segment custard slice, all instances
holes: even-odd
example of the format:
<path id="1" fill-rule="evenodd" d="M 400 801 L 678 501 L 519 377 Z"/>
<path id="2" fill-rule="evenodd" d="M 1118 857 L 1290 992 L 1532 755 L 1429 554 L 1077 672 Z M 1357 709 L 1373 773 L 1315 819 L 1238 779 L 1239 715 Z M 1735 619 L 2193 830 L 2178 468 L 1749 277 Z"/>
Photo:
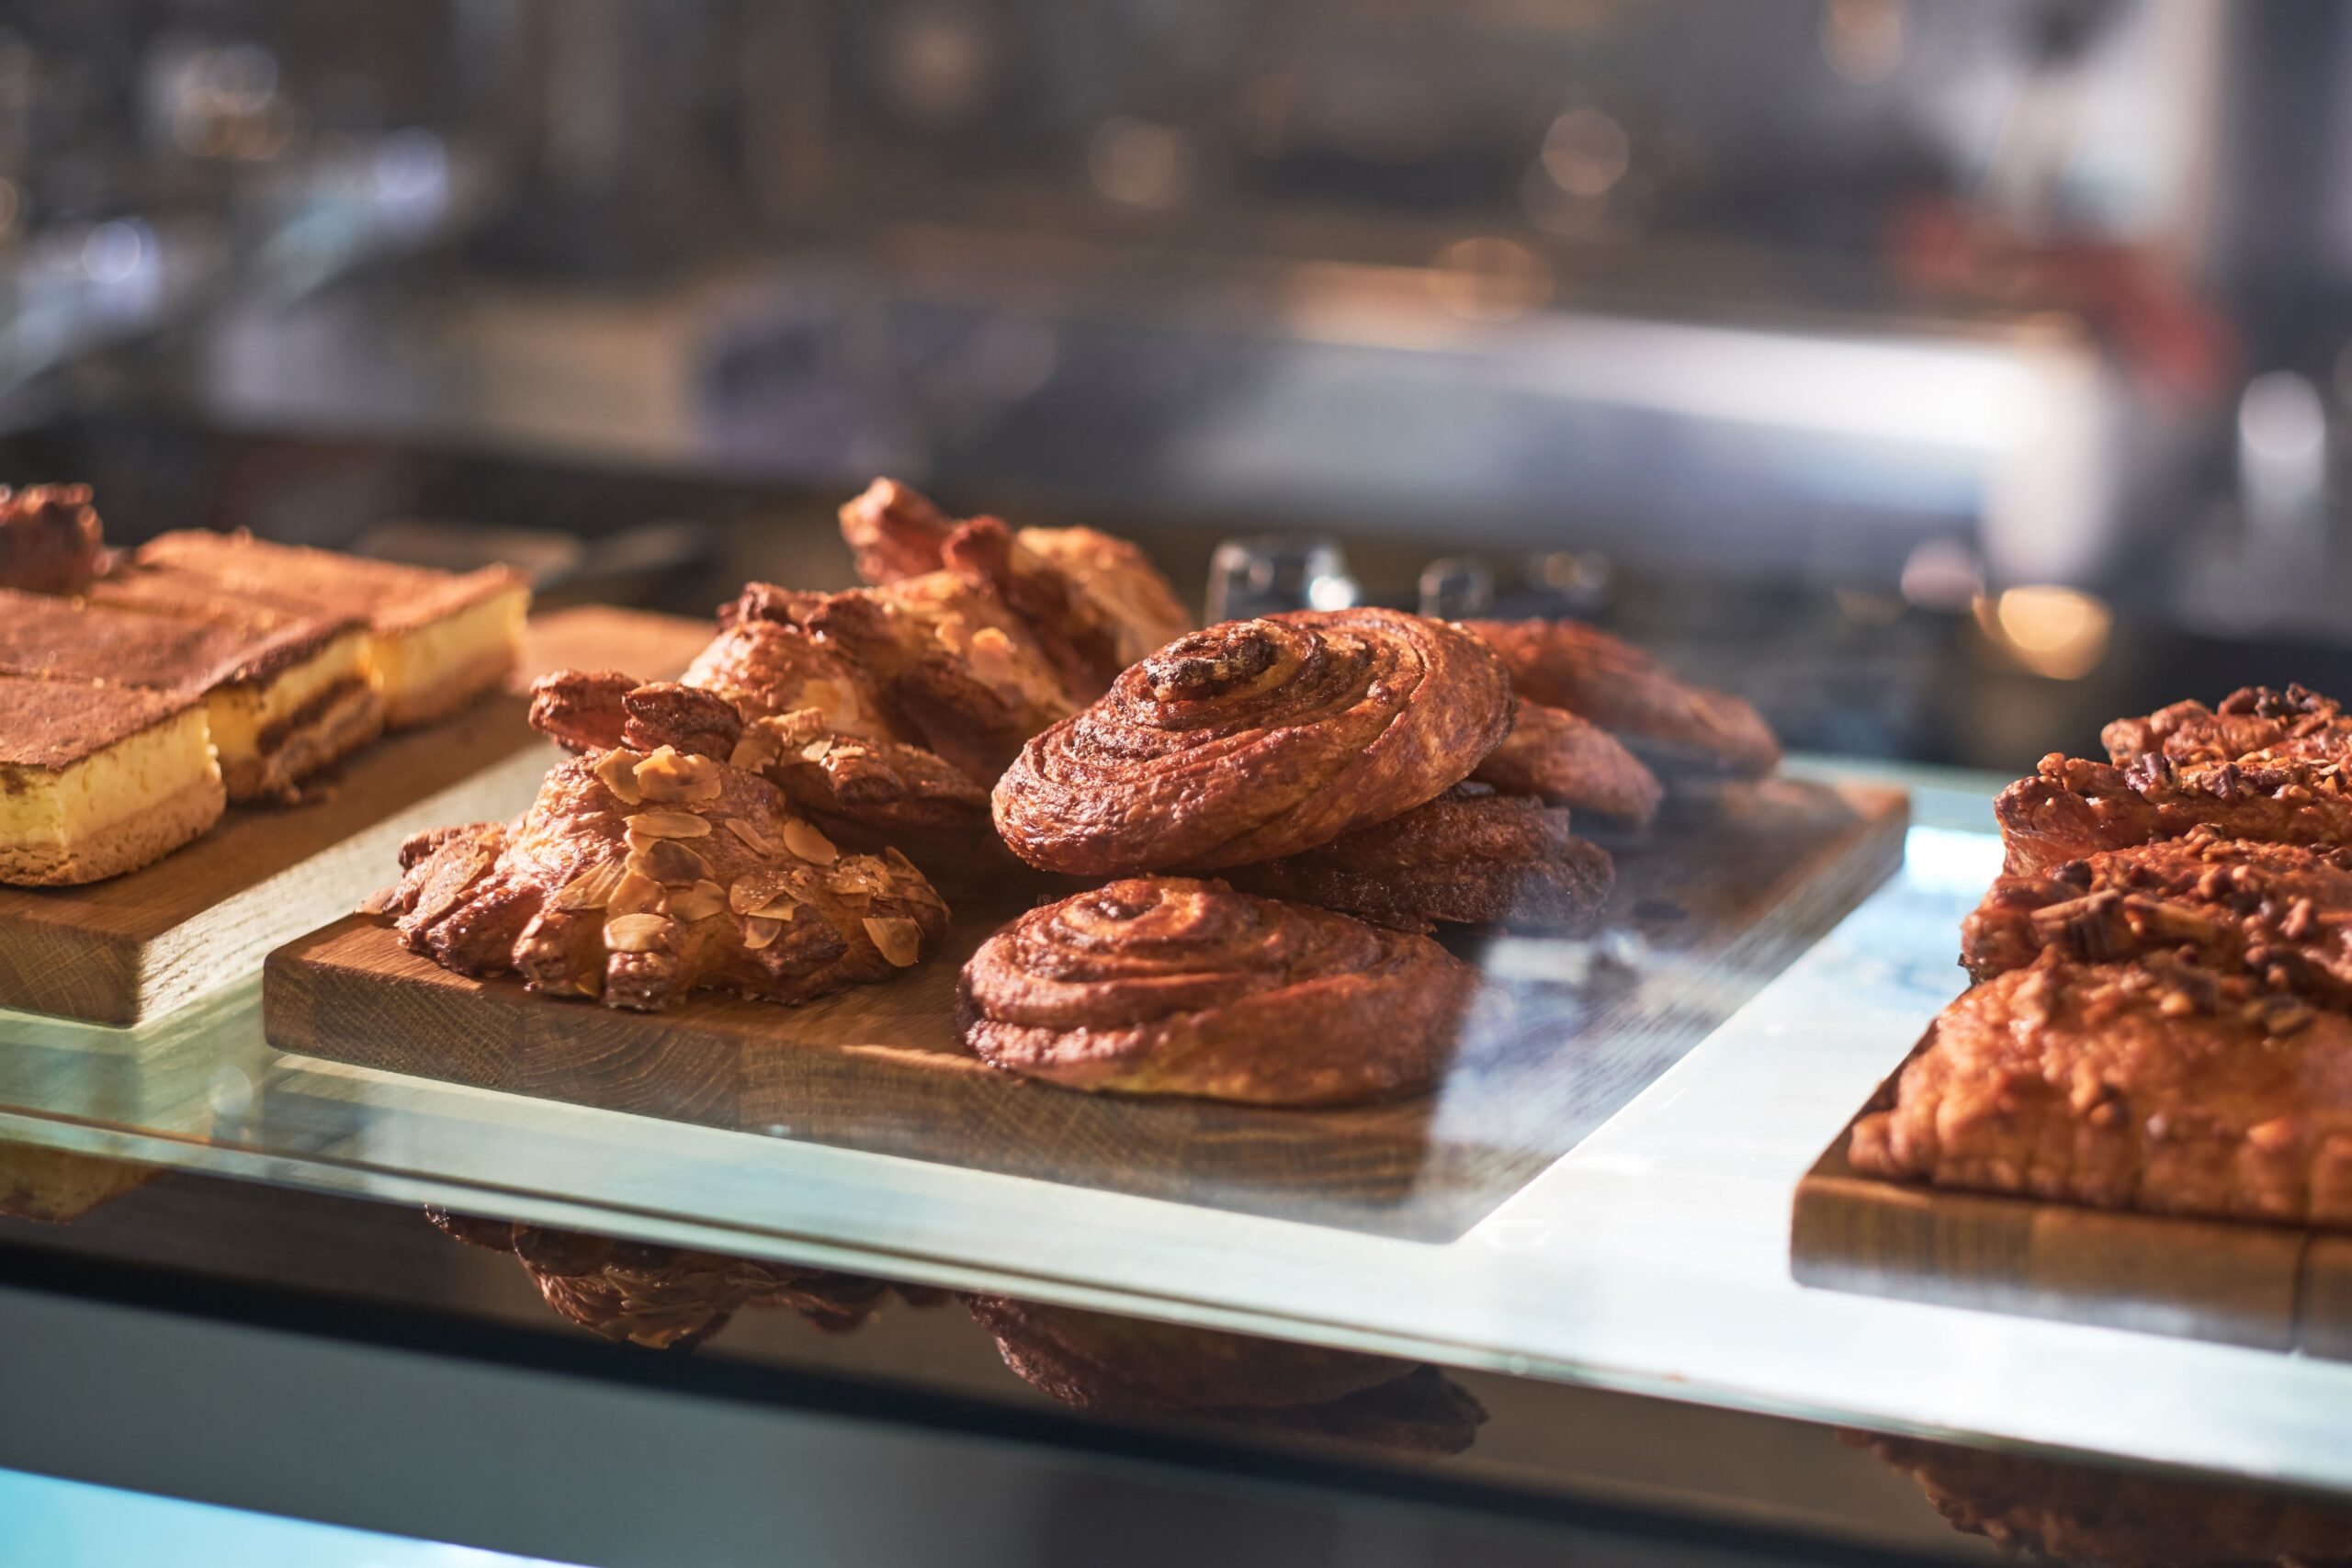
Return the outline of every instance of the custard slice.
<path id="1" fill-rule="evenodd" d="M 186 531 L 163 535 L 139 549 L 136 563 L 264 608 L 334 620 L 363 619 L 371 629 L 370 663 L 383 697 L 386 725 L 400 728 L 444 716 L 504 682 L 516 662 L 530 595 L 523 575 L 497 566 L 461 575 L 255 539 L 246 535 Z"/>
<path id="2" fill-rule="evenodd" d="M 369 634 L 364 624 L 272 615 L 218 602 L 145 603 L 135 608 L 112 601 L 86 602 L 0 591 L 0 674 L 88 681 L 201 695 L 227 795 L 232 801 L 291 800 L 301 781 L 371 739 L 382 728 L 383 705 L 368 670 Z"/>
<path id="3" fill-rule="evenodd" d="M 0 675 L 0 882 L 32 886 L 93 882 L 148 864 L 205 832 L 222 814 L 224 795 L 201 694 L 156 692 L 94 682 Z"/>

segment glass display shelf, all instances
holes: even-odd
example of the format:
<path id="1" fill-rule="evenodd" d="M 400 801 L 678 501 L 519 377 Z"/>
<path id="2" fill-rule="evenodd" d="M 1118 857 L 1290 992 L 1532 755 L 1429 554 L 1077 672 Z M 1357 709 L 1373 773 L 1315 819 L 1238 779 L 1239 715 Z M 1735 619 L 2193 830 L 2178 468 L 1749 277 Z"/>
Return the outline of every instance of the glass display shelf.
<path id="1" fill-rule="evenodd" d="M 788 1124 L 729 1132 L 282 1055 L 261 1038 L 258 976 L 243 976 L 177 1013 L 132 1032 L 16 1015 L 0 1019 L 0 1131 L 9 1138 L 325 1192 L 503 1215 L 547 1224 L 1246 1331 L 1811 1420 L 2126 1458 L 2324 1488 L 2352 1488 L 2352 1366 L 2180 1338 L 1806 1289 L 1790 1272 L 1790 1205 L 1794 1184 L 1958 988 L 1956 927 L 1997 868 L 1987 781 L 1898 772 L 1915 804 L 1901 868 L 1849 916 L 1568 1154 L 1453 1240 L 1414 1241 L 797 1140 Z M 1862 770 L 1812 760 L 1792 771 L 1825 779 L 1858 779 Z"/>

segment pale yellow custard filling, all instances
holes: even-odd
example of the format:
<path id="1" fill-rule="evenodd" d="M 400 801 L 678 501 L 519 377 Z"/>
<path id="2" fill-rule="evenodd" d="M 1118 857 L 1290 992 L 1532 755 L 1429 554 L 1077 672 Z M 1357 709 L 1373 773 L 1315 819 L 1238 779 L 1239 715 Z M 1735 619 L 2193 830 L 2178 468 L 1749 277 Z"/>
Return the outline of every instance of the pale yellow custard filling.
<path id="1" fill-rule="evenodd" d="M 529 599 L 528 587 L 519 583 L 453 614 L 403 631 L 376 634 L 373 648 L 374 668 L 385 696 L 388 720 L 397 725 L 433 716 L 453 705 L 447 693 L 453 685 L 468 695 L 491 684 L 518 659 Z"/>
<path id="2" fill-rule="evenodd" d="M 19 764 L 0 764 L 0 850 L 55 850 L 73 854 L 83 842 L 104 837 L 197 787 L 220 791 L 220 772 L 209 742 L 206 708 L 196 705 L 60 769 Z"/>
<path id="3" fill-rule="evenodd" d="M 341 682 L 356 681 L 365 684 L 369 671 L 370 640 L 366 630 L 356 627 L 333 638 L 318 654 L 257 682 L 222 683 L 206 693 L 211 738 L 224 769 L 233 772 L 266 761 L 263 736 L 273 725 L 284 725 L 313 699 Z"/>

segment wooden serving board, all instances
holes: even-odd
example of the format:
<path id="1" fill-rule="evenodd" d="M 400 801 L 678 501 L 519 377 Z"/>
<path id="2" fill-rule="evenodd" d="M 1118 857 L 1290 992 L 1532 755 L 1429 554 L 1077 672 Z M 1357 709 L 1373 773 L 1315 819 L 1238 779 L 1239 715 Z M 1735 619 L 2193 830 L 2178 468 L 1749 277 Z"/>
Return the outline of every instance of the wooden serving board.
<path id="1" fill-rule="evenodd" d="M 2352 1359 L 2352 1238 L 2290 1226 L 2108 1210 L 1889 1179 L 1857 1172 L 1847 1158 L 1851 1122 L 1798 1183 L 1792 1215 L 1792 1271 L 1808 1286 Z M 1893 1104 L 1899 1067 L 1854 1120 Z"/>
<path id="2" fill-rule="evenodd" d="M 528 702 L 517 691 L 495 694 L 446 721 L 382 738 L 341 764 L 329 791 L 291 808 L 232 807 L 204 837 L 137 872 L 79 887 L 0 887 L 0 1005 L 111 1025 L 127 1025 L 174 1008 L 225 979 L 249 973 L 270 948 L 346 910 L 371 887 L 387 880 L 401 840 L 465 805 L 438 797 L 502 760 L 542 744 L 525 723 Z M 542 670 L 532 656 L 596 646 L 599 668 L 644 668 L 650 677 L 674 673 L 709 632 L 707 624 L 585 606 L 534 619 L 519 684 Z M 678 656 L 686 629 L 696 640 Z"/>
<path id="3" fill-rule="evenodd" d="M 953 1030 L 953 987 L 965 958 L 1023 904 L 960 907 L 942 952 L 902 977 L 794 1009 L 709 997 L 651 1017 L 528 994 L 514 980 L 470 981 L 404 951 L 384 924 L 352 916 L 271 953 L 264 974 L 264 1026 L 270 1044 L 320 1058 L 595 1107 L 1417 1239 L 1456 1237 L 1587 1135 L 1824 931 L 1899 864 L 1908 804 L 1899 791 L 1777 780 L 1727 793 L 1716 810 L 1675 814 L 1622 855 L 1617 931 L 1597 942 L 1503 938 L 1463 947 L 1500 980 L 1467 1025 L 1455 1063 L 1438 1093 L 1392 1104 L 1317 1112 L 1087 1095 L 998 1074 L 964 1051 Z"/>

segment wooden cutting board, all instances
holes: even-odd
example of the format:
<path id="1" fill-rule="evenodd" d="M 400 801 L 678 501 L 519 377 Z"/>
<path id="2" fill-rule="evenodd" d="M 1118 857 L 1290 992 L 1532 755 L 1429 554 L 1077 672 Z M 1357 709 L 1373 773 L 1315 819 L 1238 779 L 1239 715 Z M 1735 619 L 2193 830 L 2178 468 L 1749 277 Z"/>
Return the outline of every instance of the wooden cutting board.
<path id="1" fill-rule="evenodd" d="M 166 1011 L 226 979 L 248 973 L 270 948 L 343 912 L 385 879 L 401 840 L 455 813 L 504 812 L 512 802 L 479 807 L 439 797 L 503 760 L 542 744 L 525 723 L 528 678 L 596 649 L 596 667 L 674 674 L 708 636 L 708 624 L 590 605 L 533 618 L 515 690 L 492 695 L 447 720 L 381 739 L 341 764 L 331 791 L 290 808 L 232 807 L 204 837 L 139 872 L 75 888 L 0 887 L 0 1005 L 118 1026 Z"/>
<path id="2" fill-rule="evenodd" d="M 2352 1238 L 2296 1227 L 2106 1210 L 1887 1179 L 1857 1172 L 1847 1158 L 1851 1122 L 1798 1183 L 1792 1220 L 1792 1271 L 1797 1281 L 1809 1286 L 2352 1359 Z M 1854 1119 L 1893 1104 L 1899 1067 Z"/>
<path id="3" fill-rule="evenodd" d="M 710 997 L 651 1017 L 528 994 L 514 980 L 469 981 L 404 951 L 384 924 L 348 917 L 270 955 L 264 976 L 265 1032 L 273 1045 L 319 1057 L 556 1100 L 1416 1239 L 1456 1237 L 1596 1128 L 1822 933 L 1899 864 L 1908 806 L 1899 791 L 1777 780 L 1728 792 L 1713 809 L 1671 811 L 1642 844 L 1621 847 L 1616 933 L 1597 942 L 1510 938 L 1459 945 L 1499 977 L 1438 1093 L 1388 1105 L 1317 1112 L 1084 1095 L 995 1073 L 963 1050 L 953 1031 L 953 988 L 964 959 L 1023 903 L 960 906 L 943 951 L 908 976 L 795 1009 Z"/>

